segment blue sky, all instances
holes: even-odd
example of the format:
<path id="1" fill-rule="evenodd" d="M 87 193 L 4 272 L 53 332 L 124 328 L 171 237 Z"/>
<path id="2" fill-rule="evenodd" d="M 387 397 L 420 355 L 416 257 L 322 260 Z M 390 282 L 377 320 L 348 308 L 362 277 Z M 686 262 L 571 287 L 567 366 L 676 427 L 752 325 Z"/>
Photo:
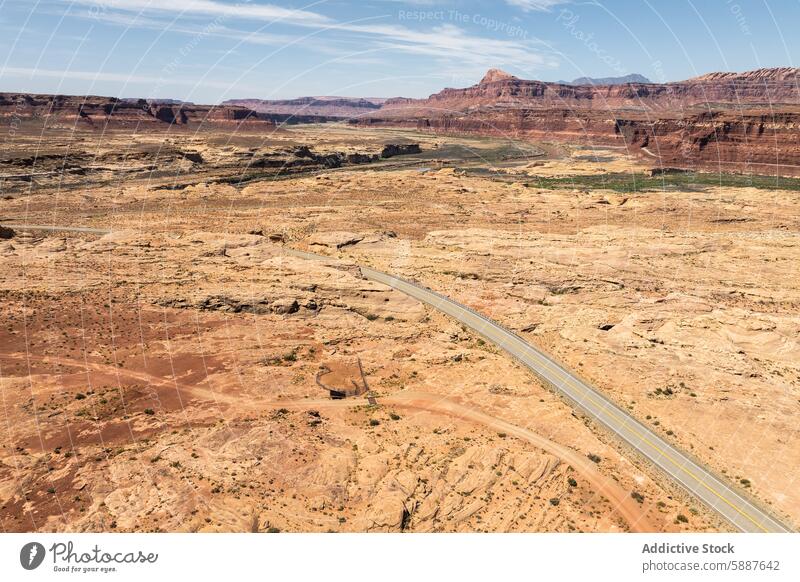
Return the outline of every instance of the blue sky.
<path id="1" fill-rule="evenodd" d="M 385 0 L 296 2 L 253 0 L 0 0 L 0 91 L 111 95 L 125 97 L 170 97 L 205 103 L 243 97 L 284 98 L 308 95 L 389 96 L 423 97 L 446 86 L 459 87 L 475 83 L 489 67 L 498 67 L 524 78 L 555 80 L 640 73 L 656 81 L 678 80 L 712 71 L 799 65 L 800 38 L 795 29 L 800 20 L 800 0 L 608 0 L 588 2 L 561 2 L 557 0 L 482 0 L 454 2 L 439 0 Z"/>

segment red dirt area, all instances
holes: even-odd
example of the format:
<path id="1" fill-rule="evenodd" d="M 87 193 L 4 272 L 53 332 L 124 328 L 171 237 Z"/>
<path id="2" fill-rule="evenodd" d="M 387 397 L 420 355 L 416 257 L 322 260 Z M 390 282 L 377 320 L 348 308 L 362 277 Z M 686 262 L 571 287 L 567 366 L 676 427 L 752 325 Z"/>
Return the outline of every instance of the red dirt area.
<path id="1" fill-rule="evenodd" d="M 195 344 L 226 323 L 217 315 L 165 308 L 141 307 L 135 304 L 99 303 L 90 295 L 71 295 L 58 299 L 5 297 L 3 304 L 3 326 L 0 330 L 0 375 L 6 428 L 0 472 L 2 487 L 16 490 L 0 509 L 1 531 L 32 531 L 51 517 L 87 510 L 91 500 L 78 473 L 90 467 L 105 463 L 121 450 L 140 447 L 159 434 L 212 423 L 204 412 L 213 400 L 206 382 L 210 376 L 227 371 L 221 357 L 202 354 Z"/>

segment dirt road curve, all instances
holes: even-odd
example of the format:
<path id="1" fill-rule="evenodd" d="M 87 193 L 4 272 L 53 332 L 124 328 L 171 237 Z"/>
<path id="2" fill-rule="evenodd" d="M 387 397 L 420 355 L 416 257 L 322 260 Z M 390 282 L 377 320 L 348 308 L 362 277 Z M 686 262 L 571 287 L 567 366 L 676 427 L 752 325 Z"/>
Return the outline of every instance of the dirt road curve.
<path id="1" fill-rule="evenodd" d="M 636 450 L 675 481 L 738 529 L 745 532 L 774 532 L 783 533 L 793 531 L 748 498 L 688 455 L 670 444 L 571 371 L 515 334 L 482 315 L 450 299 L 424 287 L 388 274 L 361 266 L 362 275 L 366 278 L 389 286 L 431 306 L 472 329 L 519 361 L 583 413 L 606 428 Z M 300 251 L 286 250 L 292 255 L 304 258 L 331 261 L 331 257 L 324 257 Z"/>
<path id="2" fill-rule="evenodd" d="M 462 405 L 440 395 L 417 392 L 404 392 L 383 397 L 377 399 L 378 404 L 398 408 L 428 411 L 437 414 L 452 416 L 467 422 L 480 425 L 495 431 L 502 432 L 530 443 L 536 447 L 557 457 L 571 466 L 588 481 L 596 492 L 609 500 L 612 507 L 634 532 L 653 532 L 654 528 L 645 515 L 645 509 L 636 502 L 625 489 L 612 479 L 602 474 L 593 462 L 580 453 L 551 441 L 538 434 L 482 412 L 474 408 Z M 270 405 L 290 409 L 319 409 L 344 408 L 369 404 L 366 398 L 340 400 L 318 399 L 306 399 L 295 401 L 270 402 Z"/>

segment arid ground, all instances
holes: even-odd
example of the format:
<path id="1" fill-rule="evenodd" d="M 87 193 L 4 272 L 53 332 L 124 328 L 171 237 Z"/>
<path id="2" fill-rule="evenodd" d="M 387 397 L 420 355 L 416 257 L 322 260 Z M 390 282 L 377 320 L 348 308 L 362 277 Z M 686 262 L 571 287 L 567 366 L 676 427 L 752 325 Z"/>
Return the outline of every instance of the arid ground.
<path id="1" fill-rule="evenodd" d="M 504 353 L 441 314 L 391 289 L 361 278 L 356 264 L 412 278 L 499 321 L 570 366 L 616 401 L 792 525 L 800 522 L 800 453 L 797 418 L 800 407 L 800 192 L 796 181 L 709 174 L 647 175 L 648 166 L 620 149 L 521 142 L 495 137 L 452 137 L 395 129 L 368 129 L 331 124 L 256 131 L 245 127 L 132 135 L 127 131 L 20 132 L 12 144 L 18 153 L 1 162 L 0 223 L 14 230 L 0 241 L 0 529 L 12 531 L 719 531 L 730 527 L 600 428 L 586 420 Z M 25 229 L 22 224 L 108 229 L 110 234 Z M 390 144 L 419 144 L 422 153 L 379 157 Z M 324 154 L 379 156 L 332 166 Z M 287 248 L 331 256 L 330 262 L 301 259 Z M 329 389 L 353 393 L 343 400 L 331 400 Z"/>

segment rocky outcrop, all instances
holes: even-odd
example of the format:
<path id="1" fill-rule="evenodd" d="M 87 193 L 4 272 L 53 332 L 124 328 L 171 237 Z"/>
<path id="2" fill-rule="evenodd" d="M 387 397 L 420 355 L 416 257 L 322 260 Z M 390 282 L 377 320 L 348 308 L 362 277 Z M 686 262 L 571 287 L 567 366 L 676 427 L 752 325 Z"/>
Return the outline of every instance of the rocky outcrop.
<path id="1" fill-rule="evenodd" d="M 419 144 L 389 144 L 384 147 L 380 155 L 381 158 L 388 158 L 400 155 L 420 154 L 421 150 Z"/>

